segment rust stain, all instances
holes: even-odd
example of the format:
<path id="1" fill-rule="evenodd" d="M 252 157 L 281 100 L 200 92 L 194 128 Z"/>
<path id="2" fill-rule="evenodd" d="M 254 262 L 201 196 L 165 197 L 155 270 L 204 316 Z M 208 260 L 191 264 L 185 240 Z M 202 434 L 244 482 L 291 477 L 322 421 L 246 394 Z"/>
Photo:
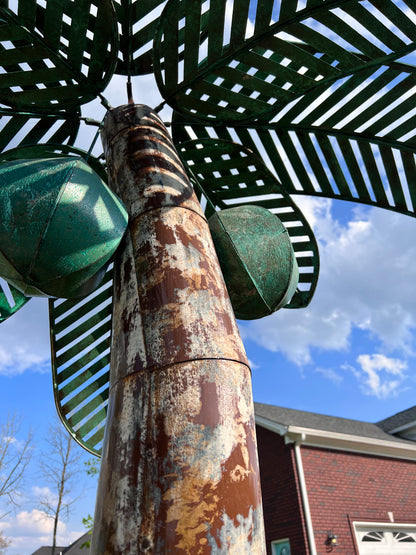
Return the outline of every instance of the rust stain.
<path id="1" fill-rule="evenodd" d="M 205 221 L 196 214 L 187 210 L 185 216 L 176 208 L 147 213 L 132 228 L 136 243 L 136 270 L 141 279 L 139 285 L 139 295 L 143 317 L 150 342 L 157 341 L 149 351 L 149 359 L 142 364 L 147 367 L 165 366 L 175 361 L 183 361 L 195 358 L 223 357 L 247 362 L 235 322 L 230 315 L 231 309 L 224 285 L 216 264 L 206 262 L 208 243 L 200 238 L 204 233 Z M 154 338 L 151 330 L 156 330 L 159 338 Z M 215 340 L 221 333 L 221 342 Z"/>
<path id="2" fill-rule="evenodd" d="M 91 554 L 152 553 L 258 555 L 265 554 L 249 369 L 247 360 L 222 277 L 205 218 L 167 132 L 157 116 L 147 107 L 130 105 L 109 113 L 103 132 L 107 162 L 115 188 L 127 206 L 130 217 L 129 230 L 116 278 L 114 319 L 110 399 Z"/>
<path id="3" fill-rule="evenodd" d="M 212 552 L 212 543 L 208 544 L 207 535 L 215 539 L 216 547 L 223 553 L 228 553 L 227 548 L 220 540 L 220 533 L 226 520 L 230 521 L 237 530 L 242 524 L 260 504 L 260 497 L 253 499 L 252 487 L 256 482 L 256 477 L 253 473 L 253 468 L 246 459 L 243 453 L 245 446 L 237 445 L 233 450 L 228 460 L 224 462 L 221 468 L 223 476 L 219 482 L 204 479 L 203 473 L 194 467 L 183 467 L 181 471 L 182 475 L 180 481 L 173 482 L 170 489 L 164 495 L 164 502 L 168 504 L 167 522 L 171 530 L 175 532 L 175 537 L 171 544 L 175 546 L 176 552 L 187 554 L 203 554 Z M 205 446 L 200 444 L 199 448 L 203 451 Z M 246 539 L 250 543 L 250 534 Z M 245 553 L 252 553 L 246 549 Z"/>
<path id="4" fill-rule="evenodd" d="M 193 431 L 193 443 L 176 452 L 182 453 L 172 460 L 173 445 L 178 441 L 178 430 L 173 423 L 175 416 L 165 409 L 164 433 L 172 445 L 163 458 L 164 464 L 159 473 L 166 472 L 166 467 L 180 469 L 180 479 L 173 472 L 163 486 L 163 503 L 167 508 L 167 528 L 169 532 L 166 545 L 172 546 L 175 552 L 186 554 L 212 553 L 214 547 L 223 553 L 261 553 L 263 548 L 256 543 L 251 544 L 253 530 L 257 525 L 251 521 L 261 519 L 260 492 L 258 486 L 254 496 L 251 487 L 256 484 L 257 460 L 254 435 L 251 429 L 251 422 L 247 417 L 246 401 L 240 398 L 237 385 L 241 384 L 238 370 L 239 364 L 234 362 L 232 374 L 213 382 L 200 378 L 199 383 L 189 379 L 195 373 L 195 366 L 188 365 L 183 368 L 193 369 L 185 387 L 180 376 L 176 378 L 176 407 L 181 405 L 180 399 L 190 396 L 186 406 L 198 405 L 198 410 L 185 421 L 191 423 Z M 229 406 L 233 416 L 233 424 L 231 429 L 224 412 L 225 406 Z M 244 541 L 224 537 L 230 532 L 234 536 L 243 535 Z M 195 404 L 195 389 L 198 389 L 198 402 Z M 215 372 L 215 364 L 205 368 Z M 171 463 L 165 465 L 170 453 Z M 215 403 L 217 410 L 211 409 Z M 223 438 L 219 443 L 217 437 Z"/>
<path id="5" fill-rule="evenodd" d="M 200 405 L 200 411 L 192 420 L 195 424 L 199 424 L 204 427 L 207 426 L 214 428 L 220 423 L 220 414 L 218 404 L 217 387 L 215 383 L 205 381 L 201 384 Z"/>
<path id="6" fill-rule="evenodd" d="M 180 181 L 178 174 L 178 171 L 185 180 L 186 178 L 186 174 L 181 164 L 174 158 L 168 158 L 165 153 L 158 151 L 154 148 L 150 148 L 149 141 L 144 138 L 142 141 L 136 141 L 138 149 L 142 145 L 142 151 L 138 155 L 135 150 L 133 150 L 134 154 L 131 154 L 128 161 L 131 168 L 141 174 L 145 174 L 150 171 L 163 173 L 166 172 L 172 177 Z"/>

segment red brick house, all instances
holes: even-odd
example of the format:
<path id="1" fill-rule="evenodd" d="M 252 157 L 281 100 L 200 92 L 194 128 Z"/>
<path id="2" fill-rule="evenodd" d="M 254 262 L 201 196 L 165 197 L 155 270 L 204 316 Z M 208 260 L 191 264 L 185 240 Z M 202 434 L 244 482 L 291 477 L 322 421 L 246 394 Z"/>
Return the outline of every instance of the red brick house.
<path id="1" fill-rule="evenodd" d="M 255 403 L 258 444 L 268 555 L 319 555 L 331 552 L 338 555 L 397 555 L 416 554 L 416 443 L 410 439 L 416 439 L 416 407 L 374 424 Z"/>

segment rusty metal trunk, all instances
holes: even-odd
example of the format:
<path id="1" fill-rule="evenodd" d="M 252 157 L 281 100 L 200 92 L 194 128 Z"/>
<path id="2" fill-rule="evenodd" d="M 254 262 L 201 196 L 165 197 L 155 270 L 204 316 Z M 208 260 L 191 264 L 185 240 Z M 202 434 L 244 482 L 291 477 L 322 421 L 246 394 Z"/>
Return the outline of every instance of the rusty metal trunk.
<path id="1" fill-rule="evenodd" d="M 164 125 L 150 107 L 129 105 L 109 111 L 102 134 L 112 188 L 126 204 L 129 215 L 129 227 L 116 262 L 109 410 L 97 499 L 91 554 L 236 554 L 264 554 L 265 550 L 250 371 L 204 215 Z"/>

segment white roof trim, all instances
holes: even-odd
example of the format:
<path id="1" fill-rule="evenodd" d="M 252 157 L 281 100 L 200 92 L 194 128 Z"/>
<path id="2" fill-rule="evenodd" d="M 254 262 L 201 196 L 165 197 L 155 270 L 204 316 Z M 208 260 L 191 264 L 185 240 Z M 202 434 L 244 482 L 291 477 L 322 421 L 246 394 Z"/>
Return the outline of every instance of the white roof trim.
<path id="1" fill-rule="evenodd" d="M 353 521 L 354 528 L 355 527 L 376 528 L 380 527 L 384 528 L 399 529 L 416 529 L 416 524 L 412 523 L 401 523 L 391 522 L 357 521 Z"/>
<path id="2" fill-rule="evenodd" d="M 412 428 L 416 426 L 416 420 L 414 420 L 391 430 L 390 429 L 389 433 L 394 434 L 404 431 L 410 428 Z"/>
<path id="3" fill-rule="evenodd" d="M 277 423 L 266 418 L 256 415 L 255 416 L 255 422 L 262 427 L 283 436 L 287 433 L 288 429 L 288 427 Z"/>
<path id="4" fill-rule="evenodd" d="M 286 442 L 300 443 L 304 445 L 319 447 L 327 449 L 341 450 L 388 457 L 410 460 L 416 460 L 416 443 L 402 443 L 398 441 L 383 440 L 361 436 L 295 426 L 285 426 L 274 422 L 264 417 L 256 416 L 255 419 L 258 425 L 285 437 Z"/>

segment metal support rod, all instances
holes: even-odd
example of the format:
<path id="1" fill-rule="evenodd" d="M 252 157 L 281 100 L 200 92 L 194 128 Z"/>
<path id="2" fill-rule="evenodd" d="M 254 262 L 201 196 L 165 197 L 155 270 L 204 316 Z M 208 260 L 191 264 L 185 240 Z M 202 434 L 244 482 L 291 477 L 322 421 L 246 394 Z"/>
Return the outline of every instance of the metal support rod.
<path id="1" fill-rule="evenodd" d="M 128 105 L 110 111 L 104 124 L 102 137 L 112 186 L 125 203 L 129 213 L 129 228 L 116 263 L 110 391 L 107 424 L 97 498 L 91 554 L 236 554 L 264 555 L 265 549 L 250 371 L 204 215 L 165 127 L 154 111 L 143 105 Z"/>

